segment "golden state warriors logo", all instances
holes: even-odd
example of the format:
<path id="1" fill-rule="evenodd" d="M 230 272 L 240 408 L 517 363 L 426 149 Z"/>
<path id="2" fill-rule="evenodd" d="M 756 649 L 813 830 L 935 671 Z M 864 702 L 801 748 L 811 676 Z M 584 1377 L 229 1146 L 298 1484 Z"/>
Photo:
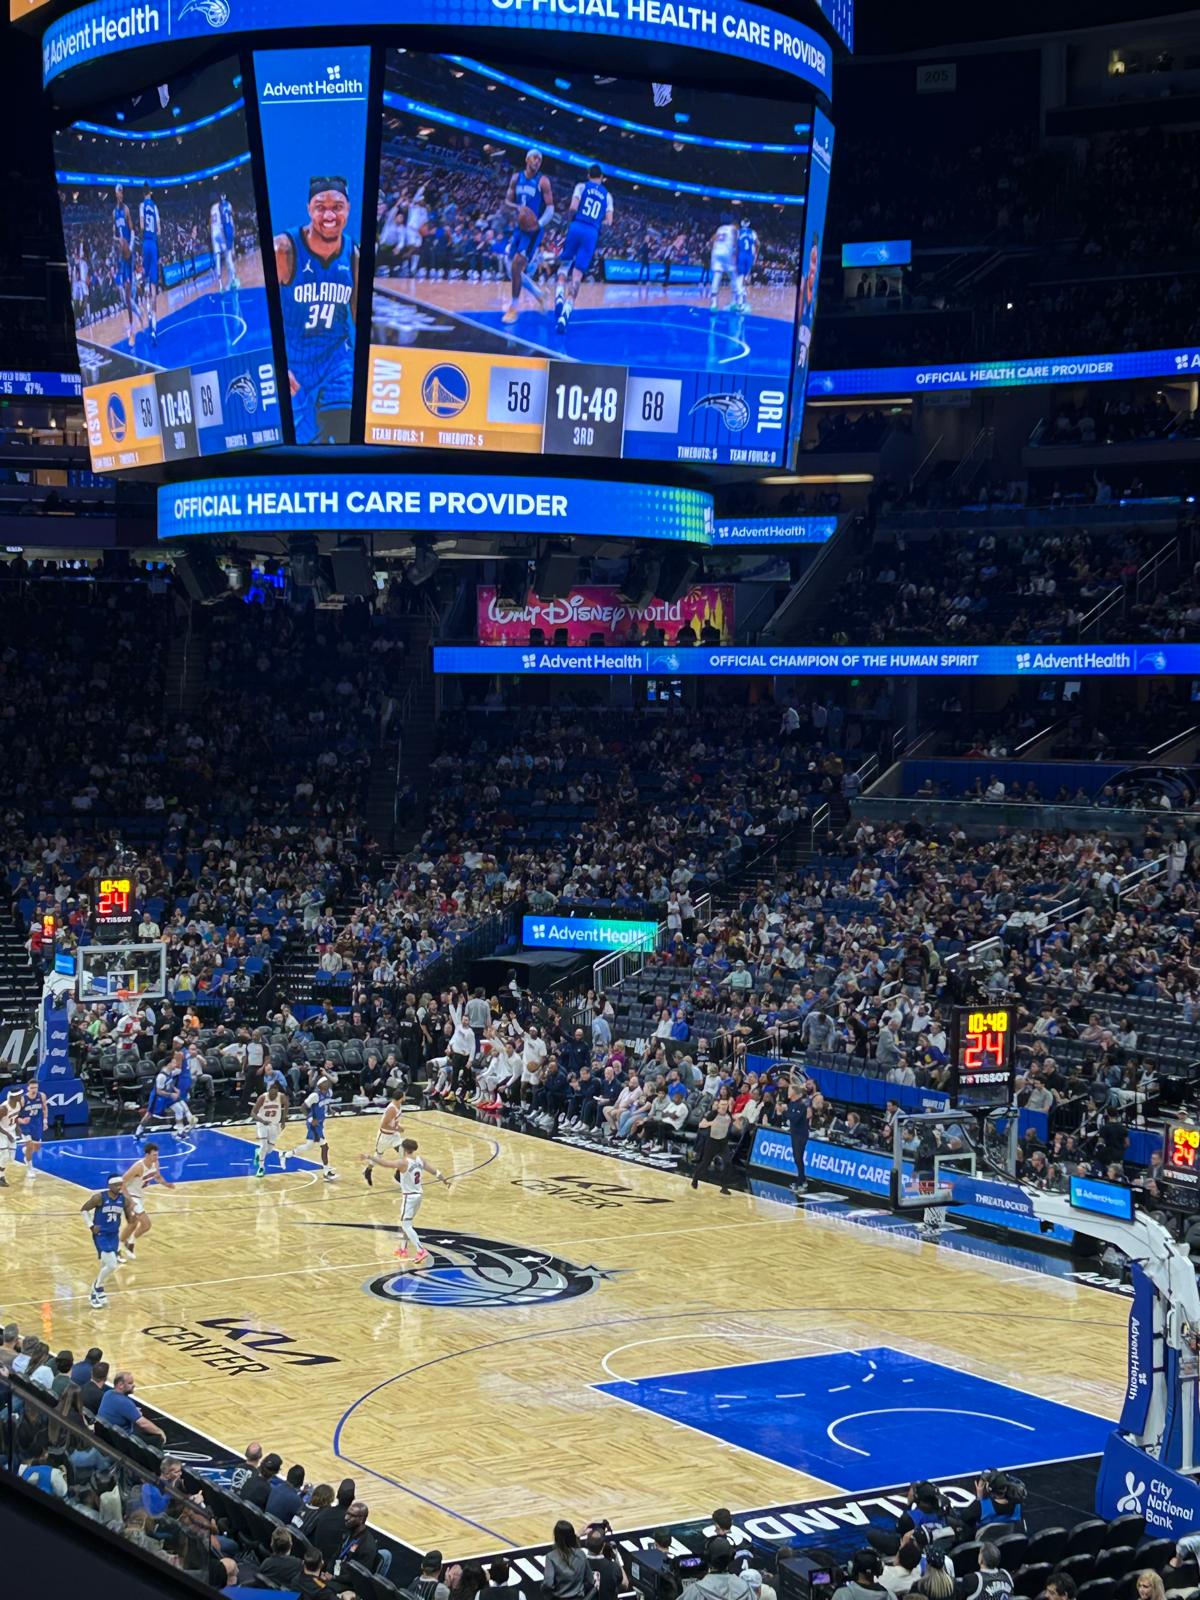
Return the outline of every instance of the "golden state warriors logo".
<path id="1" fill-rule="evenodd" d="M 470 397 L 470 385 L 466 374 L 456 365 L 449 363 L 441 363 L 430 368 L 423 381 L 421 391 L 422 399 L 426 409 L 432 416 L 442 419 L 452 418 L 460 414 L 466 406 Z"/>
<path id="2" fill-rule="evenodd" d="M 370 1279 L 363 1287 L 368 1294 L 392 1303 L 455 1309 L 535 1306 L 557 1303 L 590 1293 L 600 1282 L 616 1274 L 593 1266 L 580 1266 L 539 1249 L 463 1233 L 445 1231 L 437 1233 L 422 1233 L 422 1243 L 429 1252 L 430 1261 L 418 1270 L 388 1272 Z M 382 1224 L 335 1223 L 316 1226 L 355 1228 L 401 1234 L 400 1227 Z"/>
<path id="3" fill-rule="evenodd" d="M 106 419 L 108 431 L 114 442 L 120 443 L 125 439 L 127 431 L 127 417 L 124 403 L 119 394 L 113 393 L 108 397 L 106 405 Z"/>

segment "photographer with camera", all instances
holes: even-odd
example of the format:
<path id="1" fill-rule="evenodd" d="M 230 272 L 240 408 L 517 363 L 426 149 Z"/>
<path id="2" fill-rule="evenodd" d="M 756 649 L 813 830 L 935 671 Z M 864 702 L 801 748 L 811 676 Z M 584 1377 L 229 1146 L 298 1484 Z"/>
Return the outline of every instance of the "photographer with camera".
<path id="1" fill-rule="evenodd" d="M 989 1468 L 975 1482 L 975 1500 L 960 1513 L 966 1538 L 976 1538 L 978 1529 L 996 1523 L 1010 1523 L 1016 1532 L 1024 1529 L 1023 1504 L 1026 1497 L 1025 1484 L 1013 1474 Z"/>
<path id="2" fill-rule="evenodd" d="M 887 1557 L 895 1556 L 906 1535 L 911 1533 L 923 1555 L 933 1548 L 939 1548 L 945 1553 L 959 1537 L 958 1517 L 947 1499 L 933 1483 L 922 1480 L 912 1484 L 908 1490 L 906 1510 L 898 1517 L 894 1533 L 873 1529 L 868 1530 L 867 1537 L 872 1549 Z"/>

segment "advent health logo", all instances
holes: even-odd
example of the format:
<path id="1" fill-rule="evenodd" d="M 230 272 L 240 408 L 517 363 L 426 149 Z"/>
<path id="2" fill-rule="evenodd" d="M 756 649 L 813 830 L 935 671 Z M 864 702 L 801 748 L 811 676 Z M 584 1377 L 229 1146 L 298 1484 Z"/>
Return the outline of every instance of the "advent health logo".
<path id="1" fill-rule="evenodd" d="M 541 948 L 552 947 L 591 951 L 617 952 L 638 950 L 653 951 L 657 937 L 657 925 L 652 921 L 633 921 L 528 915 L 522 919 L 522 944 L 528 947 Z"/>
<path id="2" fill-rule="evenodd" d="M 350 98 L 355 99 L 365 97 L 365 80 L 351 74 L 344 76 L 341 64 L 326 64 L 324 75 L 315 75 L 306 81 L 266 80 L 260 88 L 260 100 L 265 101 L 317 102 Z"/>

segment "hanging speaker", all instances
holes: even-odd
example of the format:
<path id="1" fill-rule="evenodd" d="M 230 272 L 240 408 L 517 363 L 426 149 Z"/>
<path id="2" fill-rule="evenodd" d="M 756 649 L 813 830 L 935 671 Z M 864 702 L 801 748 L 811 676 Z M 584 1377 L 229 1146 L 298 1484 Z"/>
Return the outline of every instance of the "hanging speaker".
<path id="1" fill-rule="evenodd" d="M 211 605 L 226 597 L 229 591 L 228 579 L 209 550 L 197 546 L 175 557 L 174 565 L 175 574 L 189 599 L 202 605 Z"/>
<path id="2" fill-rule="evenodd" d="M 686 594 L 694 584 L 700 571 L 700 562 L 682 551 L 671 551 L 662 559 L 657 585 L 654 592 L 661 599 L 668 602 L 676 601 Z"/>
<path id="3" fill-rule="evenodd" d="M 658 559 L 638 556 L 631 560 L 628 573 L 619 590 L 619 599 L 637 609 L 642 609 L 649 605 L 658 591 L 661 563 Z"/>
<path id="4" fill-rule="evenodd" d="M 371 598 L 376 593 L 371 562 L 364 547 L 360 543 L 336 546 L 332 552 L 333 590 L 347 598 Z"/>
<path id="5" fill-rule="evenodd" d="M 536 563 L 534 581 L 534 592 L 541 600 L 558 600 L 566 598 L 574 585 L 578 570 L 577 558 L 567 549 L 553 548 L 544 553 Z"/>

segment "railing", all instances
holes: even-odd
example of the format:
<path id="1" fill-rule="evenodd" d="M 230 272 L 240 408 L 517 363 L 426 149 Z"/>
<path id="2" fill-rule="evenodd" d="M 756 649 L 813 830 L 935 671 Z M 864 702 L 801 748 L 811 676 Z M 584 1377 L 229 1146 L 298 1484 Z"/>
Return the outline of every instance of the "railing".
<path id="1" fill-rule="evenodd" d="M 611 952 L 593 965 L 592 986 L 597 995 L 603 994 L 610 985 L 615 986 L 644 968 L 646 952 L 642 950 Z M 706 892 L 694 902 L 695 919 L 699 927 L 707 927 L 712 917 L 712 895 Z M 655 951 L 661 951 L 669 940 L 666 920 L 658 923 L 655 939 Z"/>
<path id="2" fill-rule="evenodd" d="M 1125 590 L 1123 586 L 1117 586 L 1110 591 L 1079 619 L 1076 630 L 1078 638 L 1081 642 L 1090 637 L 1100 638 L 1099 630 L 1101 622 L 1117 609 L 1123 608 L 1125 597 Z"/>
<path id="3" fill-rule="evenodd" d="M 917 821 L 931 827 L 959 823 L 968 834 L 990 831 L 998 826 L 1028 828 L 1057 832 L 1096 830 L 1126 838 L 1139 838 L 1149 821 L 1163 815 L 1152 811 L 1076 805 L 1032 804 L 1027 802 L 931 799 L 911 796 L 859 797 L 850 803 L 853 816 L 864 819 Z M 1174 819 L 1177 825 L 1186 825 L 1183 816 Z M 1196 819 L 1188 818 L 1194 829 Z"/>
<path id="4" fill-rule="evenodd" d="M 397 730 L 397 743 L 393 790 L 392 825 L 395 830 L 399 825 L 399 803 L 402 773 L 402 761 L 404 741 L 404 726 L 411 712 L 414 690 L 414 686 L 410 680 L 395 708 L 394 717 Z"/>
<path id="5" fill-rule="evenodd" d="M 1143 589 L 1149 584 L 1149 595 L 1157 594 L 1160 586 L 1160 575 L 1162 568 L 1168 565 L 1177 568 L 1180 560 L 1180 546 L 1178 536 L 1169 541 L 1143 563 L 1137 572 L 1134 583 L 1136 600 L 1140 603 L 1143 599 Z"/>
<path id="6" fill-rule="evenodd" d="M 949 498 L 955 498 L 960 490 L 973 481 L 985 459 L 990 458 L 994 453 L 995 428 L 990 426 L 983 426 L 978 431 L 970 446 L 952 472 L 948 482 Z"/>
<path id="7" fill-rule="evenodd" d="M 813 813 L 810 819 L 809 836 L 809 850 L 815 853 L 816 847 L 816 836 L 819 829 L 828 833 L 828 826 L 831 813 L 829 803 L 822 802 Z"/>

